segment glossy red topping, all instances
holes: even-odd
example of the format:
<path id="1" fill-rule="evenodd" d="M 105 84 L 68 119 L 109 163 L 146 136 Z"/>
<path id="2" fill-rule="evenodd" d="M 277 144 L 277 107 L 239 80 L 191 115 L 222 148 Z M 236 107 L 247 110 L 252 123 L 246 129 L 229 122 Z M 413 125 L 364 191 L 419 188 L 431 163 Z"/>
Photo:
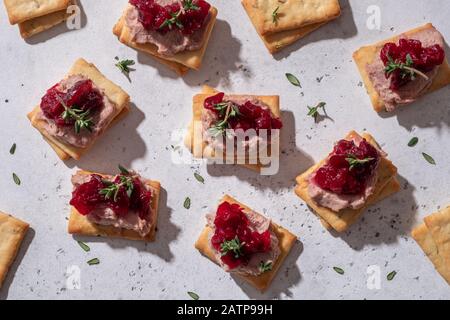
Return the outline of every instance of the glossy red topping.
<path id="1" fill-rule="evenodd" d="M 111 186 L 111 183 L 106 181 L 99 175 L 93 174 L 89 181 L 78 186 L 73 192 L 70 204 L 76 208 L 80 214 L 87 215 L 95 210 L 99 209 L 110 208 L 119 216 L 123 216 L 131 212 L 138 213 L 140 218 L 144 219 L 147 215 L 150 209 L 150 204 L 152 193 L 144 187 L 141 181 L 137 177 L 133 178 L 125 175 L 119 175 L 114 180 L 114 184 L 118 185 L 122 182 L 124 178 L 129 178 L 132 182 L 132 188 L 131 197 L 127 192 L 129 189 L 125 185 L 121 185 L 118 189 L 117 196 L 106 197 L 101 191 Z"/>
<path id="2" fill-rule="evenodd" d="M 229 118 L 228 121 L 229 128 L 234 130 L 241 129 L 245 131 L 249 129 L 253 129 L 257 130 L 262 129 L 281 129 L 283 125 L 280 119 L 273 116 L 269 108 L 262 108 L 261 106 L 253 104 L 250 100 L 240 105 L 235 104 L 239 112 L 234 116 Z M 224 102 L 224 93 L 219 93 L 204 100 L 204 106 L 205 108 L 214 112 L 218 115 L 221 121 L 225 116 L 224 112 L 220 108 L 220 104 Z"/>
<path id="3" fill-rule="evenodd" d="M 203 0 L 182 0 L 183 6 L 181 7 L 179 2 L 174 2 L 173 4 L 162 6 L 154 0 L 130 0 L 129 3 L 136 7 L 139 13 L 139 22 L 141 22 L 145 29 L 165 33 L 171 30 L 180 30 L 185 34 L 191 34 L 197 30 L 201 29 L 208 14 L 210 8 L 210 4 Z"/>
<path id="4" fill-rule="evenodd" d="M 377 167 L 380 156 L 377 150 L 369 143 L 364 138 L 357 147 L 353 141 L 341 140 L 336 144 L 333 151 L 330 155 L 327 163 L 318 169 L 314 177 L 314 182 L 321 188 L 337 194 L 348 195 L 359 194 L 364 191 L 369 180 L 373 175 Z M 349 159 L 358 159 L 362 161 L 355 162 Z M 350 163 L 354 163 L 353 167 Z"/>
<path id="5" fill-rule="evenodd" d="M 73 125 L 74 120 L 69 118 L 65 120 L 61 117 L 65 110 L 64 106 L 59 102 L 62 100 L 68 108 L 74 108 L 85 111 L 89 110 L 95 112 L 103 107 L 103 98 L 100 92 L 93 87 L 93 83 L 90 79 L 79 81 L 65 93 L 58 90 L 59 83 L 48 90 L 44 96 L 42 97 L 40 107 L 46 118 L 54 120 L 58 126 Z"/>
<path id="6" fill-rule="evenodd" d="M 435 67 L 442 64 L 445 58 L 445 50 L 438 44 L 428 47 L 423 47 L 421 41 L 410 39 L 400 39 L 398 45 L 394 43 L 386 43 L 383 47 L 380 53 L 380 57 L 385 66 L 388 67 L 390 63 L 402 64 L 413 68 L 425 73 L 430 71 Z M 401 68 L 397 68 L 392 72 L 386 72 L 386 78 L 391 78 L 391 89 L 395 90 L 414 79 L 408 73 L 401 70 Z"/>
<path id="7" fill-rule="evenodd" d="M 269 230 L 259 233 L 250 229 L 250 224 L 247 217 L 238 204 L 232 204 L 224 202 L 218 206 L 214 222 L 215 228 L 215 232 L 211 240 L 212 245 L 217 251 L 222 253 L 221 259 L 231 270 L 248 262 L 252 254 L 257 253 L 267 252 L 271 250 L 271 236 Z M 238 254 L 234 251 L 229 251 L 225 252 L 222 250 L 224 243 L 231 241 L 237 242 L 241 246 Z"/>

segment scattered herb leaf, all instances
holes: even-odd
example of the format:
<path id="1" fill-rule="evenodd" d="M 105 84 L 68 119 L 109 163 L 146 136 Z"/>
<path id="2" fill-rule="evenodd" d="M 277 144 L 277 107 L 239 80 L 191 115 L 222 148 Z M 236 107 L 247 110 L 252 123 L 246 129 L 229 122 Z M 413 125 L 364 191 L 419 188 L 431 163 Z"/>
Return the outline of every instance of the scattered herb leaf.
<path id="1" fill-rule="evenodd" d="M 124 60 L 122 60 L 116 63 L 115 66 L 118 67 L 121 72 L 128 76 L 131 70 L 133 69 L 130 69 L 130 66 L 135 65 L 135 61 L 134 60 L 126 59 Z"/>
<path id="2" fill-rule="evenodd" d="M 290 73 L 286 73 L 286 76 L 289 82 L 293 85 L 301 88 L 302 87 L 300 83 L 300 82 L 297 77 Z"/>
<path id="3" fill-rule="evenodd" d="M 436 165 L 436 163 L 434 159 L 429 155 L 425 153 L 422 153 L 423 156 L 427 162 L 433 165 Z"/>
<path id="4" fill-rule="evenodd" d="M 186 198 L 183 205 L 185 209 L 190 209 L 191 203 L 191 199 L 188 197 L 186 197 Z"/>
<path id="5" fill-rule="evenodd" d="M 79 246 L 86 252 L 89 252 L 90 251 L 90 247 L 83 242 L 81 241 L 77 241 Z"/>
<path id="6" fill-rule="evenodd" d="M 409 147 L 413 147 L 418 143 L 419 139 L 417 137 L 413 137 L 409 142 L 408 145 Z"/>
<path id="7" fill-rule="evenodd" d="M 21 185 L 21 181 L 20 178 L 15 174 L 17 173 L 13 173 L 13 175 L 12 173 L 13 179 L 15 183 L 15 184 L 20 186 Z"/>
<path id="8" fill-rule="evenodd" d="M 190 297 L 194 300 L 199 300 L 200 296 L 199 298 L 199 295 L 194 292 L 188 291 L 190 292 L 187 292 Z"/>
<path id="9" fill-rule="evenodd" d="M 387 276 L 387 280 L 389 281 L 392 281 L 396 275 L 398 273 L 395 271 L 390 272 Z"/>
<path id="10" fill-rule="evenodd" d="M 205 184 L 204 183 L 205 181 L 204 179 L 200 174 L 196 173 L 194 173 L 194 175 L 195 179 L 201 183 Z"/>
<path id="11" fill-rule="evenodd" d="M 339 267 L 333 267 L 333 270 L 337 273 L 341 275 L 343 275 L 345 273 L 343 269 Z"/>
<path id="12" fill-rule="evenodd" d="M 88 265 L 96 265 L 100 263 L 100 260 L 98 258 L 94 258 L 88 261 L 87 262 Z"/>
<path id="13" fill-rule="evenodd" d="M 317 122 L 317 118 L 319 115 L 319 109 L 324 109 L 326 105 L 326 103 L 324 102 L 320 102 L 317 106 L 313 107 L 311 107 L 307 106 L 309 110 L 310 111 L 306 114 L 309 116 L 313 117 L 315 121 L 316 122 Z"/>
<path id="14" fill-rule="evenodd" d="M 14 143 L 11 147 L 9 152 L 10 152 L 11 155 L 14 155 L 16 150 L 16 143 Z"/>

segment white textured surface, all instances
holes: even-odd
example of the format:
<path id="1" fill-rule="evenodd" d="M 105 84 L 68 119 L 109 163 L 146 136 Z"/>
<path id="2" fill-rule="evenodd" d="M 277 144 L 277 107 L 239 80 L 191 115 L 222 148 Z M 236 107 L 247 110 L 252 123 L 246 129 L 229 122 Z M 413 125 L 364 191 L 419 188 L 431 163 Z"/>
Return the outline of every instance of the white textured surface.
<path id="1" fill-rule="evenodd" d="M 450 298 L 449 288 L 409 235 L 410 229 L 424 216 L 449 203 L 450 86 L 391 116 L 380 117 L 372 109 L 351 56 L 355 49 L 430 21 L 450 39 L 450 21 L 443 9 L 449 7 L 446 0 L 413 0 L 391 1 L 342 0 L 343 14 L 340 19 L 327 25 L 274 58 L 267 52 L 238 1 L 222 0 L 213 1 L 219 9 L 219 17 L 201 71 L 178 78 L 150 58 L 120 44 L 110 31 L 125 5 L 125 0 L 84 0 L 84 27 L 77 31 L 67 31 L 60 27 L 33 38 L 27 43 L 20 38 L 17 28 L 8 25 L 4 8 L 0 12 L 0 60 L 3 66 L 0 75 L 0 109 L 3 119 L 0 128 L 0 209 L 30 222 L 32 228 L 0 294 L 1 298 L 21 299 L 26 298 L 133 298 L 188 298 L 186 291 L 196 291 L 202 299 L 275 298 L 315 299 Z M 191 98 L 204 82 L 227 91 L 263 94 L 280 94 L 285 125 L 281 172 L 274 177 L 260 177 L 249 171 L 235 167 L 219 168 L 200 166 L 199 170 L 207 182 L 203 186 L 192 177 L 197 166 L 170 164 L 170 132 L 186 125 L 191 117 Z M 351 129 L 368 130 L 380 141 L 399 170 L 403 191 L 372 208 L 347 234 L 336 237 L 323 230 L 318 220 L 293 193 L 294 177 L 327 154 L 334 140 L 341 138 Z M 88 155 L 78 162 L 61 162 L 25 117 L 49 87 L 60 80 L 77 57 L 83 57 L 96 64 L 103 73 L 130 93 L 134 105 L 130 115 L 109 131 Z M 89 254 L 81 250 L 74 239 L 66 233 L 71 174 L 78 168 L 115 173 L 117 163 L 136 169 L 148 177 L 160 180 L 165 190 L 162 199 L 157 241 L 149 245 L 119 240 L 82 238 L 92 247 Z M 295 247 L 267 293 L 263 296 L 247 285 L 233 279 L 195 250 L 193 244 L 204 223 L 204 215 L 225 191 L 257 210 L 266 213 L 299 236 L 301 243 Z M 316 125 L 306 114 L 308 106 L 323 100 L 327 102 L 327 111 L 334 121 L 325 120 Z M 367 6 L 377 4 L 381 7 L 382 31 L 371 31 L 366 28 Z M 79 265 L 81 272 L 81 290 L 65 290 L 65 271 L 70 265 Z M 137 60 L 136 72 L 131 73 L 132 84 L 114 66 L 114 56 Z M 368 290 L 366 286 L 366 267 L 377 264 L 381 269 L 381 290 Z M 291 86 L 284 77 L 285 71 L 297 74 L 304 90 Z M 422 157 L 421 152 L 427 152 L 435 158 L 438 166 L 431 166 Z M 414 149 L 405 145 L 415 135 L 421 140 Z M 95 257 L 101 260 L 100 266 L 88 266 L 85 261 Z M 193 198 L 191 210 L 183 209 L 185 196 Z M 15 171 L 23 181 L 19 188 L 10 176 Z M 392 282 L 386 281 L 386 274 L 393 270 L 399 272 Z M 14 141 L 18 144 L 16 154 L 10 157 L 8 150 Z M 346 269 L 342 277 L 333 271 L 333 265 Z"/>

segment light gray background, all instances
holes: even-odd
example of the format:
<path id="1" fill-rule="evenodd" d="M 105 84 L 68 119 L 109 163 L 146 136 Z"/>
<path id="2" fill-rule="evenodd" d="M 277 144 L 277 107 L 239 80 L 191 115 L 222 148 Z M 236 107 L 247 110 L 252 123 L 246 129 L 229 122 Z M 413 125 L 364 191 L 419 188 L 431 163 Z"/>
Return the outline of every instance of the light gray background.
<path id="1" fill-rule="evenodd" d="M 290 298 L 333 299 L 397 299 L 450 298 L 449 288 L 408 233 L 424 216 L 449 203 L 449 162 L 450 86 L 394 114 L 379 116 L 374 112 L 352 59 L 352 52 L 358 48 L 431 21 L 446 37 L 450 39 L 450 21 L 446 12 L 448 1 L 423 0 L 381 1 L 342 0 L 342 16 L 274 57 L 267 52 L 238 0 L 211 1 L 219 8 L 219 16 L 201 70 L 180 78 L 150 58 L 120 44 L 111 32 L 127 0 L 83 0 L 83 26 L 81 30 L 69 31 L 62 25 L 25 42 L 20 38 L 17 27 L 8 24 L 4 8 L 0 10 L 1 38 L 0 107 L 2 118 L 0 129 L 0 209 L 28 221 L 32 227 L 0 293 L 0 298 L 113 299 L 153 299 L 188 298 L 186 291 L 195 291 L 203 299 Z M 191 116 L 191 98 L 204 83 L 231 92 L 280 95 L 284 121 L 282 166 L 278 176 L 261 177 L 252 172 L 236 167 L 207 167 L 203 165 L 175 165 L 171 163 L 171 132 L 185 127 Z M 345 234 L 337 237 L 325 231 L 317 219 L 293 192 L 295 176 L 328 154 L 334 141 L 340 139 L 351 129 L 361 131 L 365 128 L 375 136 L 398 167 L 402 186 L 401 192 L 372 208 Z M 63 76 L 78 56 L 96 64 L 104 74 L 130 93 L 133 104 L 130 115 L 109 131 L 81 161 L 61 162 L 25 117 L 40 100 L 45 91 Z M 92 249 L 86 254 L 66 231 L 71 188 L 70 176 L 78 168 L 115 173 L 117 163 L 138 170 L 145 176 L 160 180 L 165 190 L 162 197 L 157 242 L 149 244 L 119 240 L 82 238 Z M 226 191 L 257 210 L 265 213 L 297 235 L 301 242 L 296 245 L 266 294 L 262 295 L 248 285 L 234 280 L 192 247 L 204 224 L 204 215 Z M 308 106 L 320 101 L 326 101 L 328 113 L 333 119 L 314 124 L 313 119 L 306 116 Z M 130 84 L 114 65 L 114 56 L 136 59 L 137 65 Z M 381 31 L 366 28 L 367 7 L 373 4 L 381 6 Z M 81 267 L 81 290 L 66 289 L 66 269 L 72 265 Z M 366 285 L 368 265 L 379 265 L 381 272 L 381 290 L 369 290 Z M 290 85 L 283 75 L 287 72 L 297 74 L 302 83 L 302 90 Z M 426 152 L 435 158 L 437 166 L 429 165 L 422 157 L 421 152 Z M 207 180 L 203 186 L 192 177 L 196 169 Z M 421 138 L 415 149 L 406 146 L 412 136 Z M 183 209 L 183 201 L 187 195 L 193 200 L 191 210 Z M 88 266 L 85 261 L 95 257 L 101 260 L 100 266 Z M 15 186 L 11 176 L 15 171 L 22 180 L 22 186 Z M 386 275 L 394 269 L 399 273 L 392 282 L 387 282 Z M 16 155 L 10 157 L 8 150 L 15 141 L 17 145 Z M 343 277 L 332 270 L 333 265 L 345 269 Z"/>

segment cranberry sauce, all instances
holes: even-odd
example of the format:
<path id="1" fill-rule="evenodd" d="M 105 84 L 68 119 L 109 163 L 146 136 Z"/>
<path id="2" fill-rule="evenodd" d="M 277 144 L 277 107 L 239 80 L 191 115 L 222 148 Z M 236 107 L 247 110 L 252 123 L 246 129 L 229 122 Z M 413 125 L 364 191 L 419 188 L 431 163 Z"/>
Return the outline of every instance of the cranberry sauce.
<path id="1" fill-rule="evenodd" d="M 233 116 L 228 118 L 228 127 L 234 130 L 241 129 L 244 131 L 251 129 L 259 130 L 260 129 L 282 129 L 282 123 L 280 119 L 273 116 L 269 108 L 264 108 L 249 101 L 247 101 L 242 104 L 233 104 L 237 109 Z M 220 121 L 224 120 L 227 111 L 223 107 L 223 103 L 227 103 L 229 101 L 224 101 L 224 93 L 219 93 L 204 100 L 204 108 L 214 112 L 219 116 Z"/>
<path id="2" fill-rule="evenodd" d="M 398 45 L 391 42 L 384 45 L 380 53 L 380 57 L 386 68 L 386 78 L 391 78 L 391 89 L 395 90 L 406 84 L 414 79 L 414 74 L 410 72 L 411 69 L 407 70 L 400 68 L 395 68 L 395 70 L 389 72 L 389 66 L 393 64 L 400 65 L 404 67 L 413 68 L 424 73 L 431 71 L 435 67 L 442 64 L 445 58 L 445 53 L 443 48 L 439 44 L 427 47 L 423 47 L 421 41 L 410 39 L 400 39 Z"/>
<path id="3" fill-rule="evenodd" d="M 364 139 L 360 143 L 357 147 L 353 141 L 341 140 L 336 144 L 326 163 L 316 171 L 313 182 L 323 189 L 337 194 L 346 195 L 353 195 L 363 193 L 369 180 L 374 174 L 380 158 L 379 151 Z"/>
<path id="4" fill-rule="evenodd" d="M 256 253 L 267 252 L 271 250 L 271 236 L 269 230 L 261 233 L 251 230 L 249 220 L 240 207 L 236 204 L 232 204 L 224 202 L 219 205 L 214 222 L 215 228 L 215 232 L 211 240 L 212 245 L 216 250 L 222 254 L 221 260 L 231 269 L 233 269 L 248 262 L 252 254 Z M 229 242 L 233 242 L 235 246 L 226 246 Z M 230 248 L 235 248 L 235 250 L 230 250 Z"/>
<path id="5" fill-rule="evenodd" d="M 129 3 L 134 6 L 135 6 L 139 13 L 139 22 L 141 22 L 145 29 L 165 33 L 171 30 L 181 30 L 183 34 L 189 35 L 198 30 L 201 29 L 209 12 L 210 4 L 203 0 L 182 0 L 182 7 L 178 1 L 171 4 L 163 6 L 159 4 L 154 0 L 130 0 Z"/>
<path id="6" fill-rule="evenodd" d="M 104 106 L 103 102 L 103 98 L 100 92 L 94 88 L 92 80 L 82 80 L 75 83 L 67 92 L 63 92 L 58 89 L 59 84 L 57 84 L 48 90 L 44 96 L 42 97 L 40 107 L 45 117 L 54 121 L 58 126 L 73 125 L 74 119 L 70 118 L 64 119 L 62 116 L 65 110 L 65 109 L 61 101 L 61 99 L 68 108 L 73 108 L 84 111 L 90 110 L 92 112 L 98 111 Z"/>
<path id="7" fill-rule="evenodd" d="M 70 205 L 74 206 L 80 214 L 87 215 L 97 209 L 110 208 L 119 216 L 124 216 L 130 212 L 134 212 L 138 214 L 140 218 L 145 219 L 149 212 L 152 195 L 151 191 L 147 190 L 139 178 L 126 175 L 117 175 L 112 183 L 98 175 L 92 174 L 90 180 L 80 185 L 73 191 Z M 109 196 L 103 191 L 115 185 L 117 188 L 117 193 L 112 192 Z M 123 181 L 129 181 L 129 186 Z"/>

